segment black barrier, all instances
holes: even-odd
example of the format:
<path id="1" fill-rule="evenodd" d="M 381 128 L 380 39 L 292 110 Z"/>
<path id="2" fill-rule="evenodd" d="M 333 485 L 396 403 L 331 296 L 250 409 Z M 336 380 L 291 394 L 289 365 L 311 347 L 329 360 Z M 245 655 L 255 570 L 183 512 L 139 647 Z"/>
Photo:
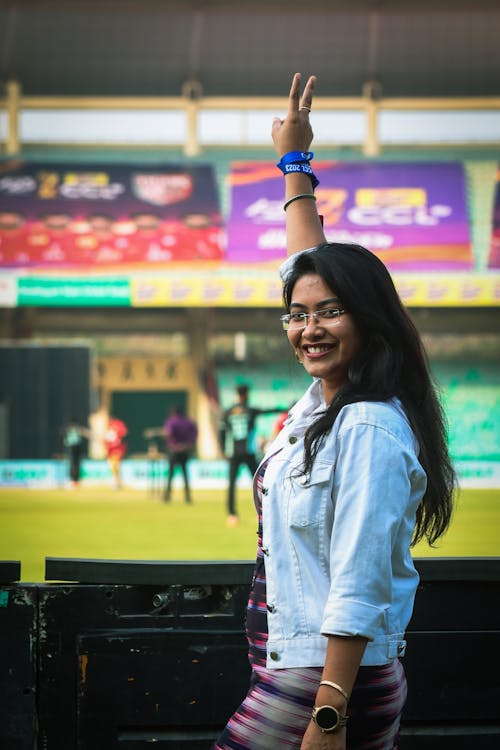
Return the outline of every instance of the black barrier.
<path id="1" fill-rule="evenodd" d="M 38 587 L 31 585 L 21 585 L 14 583 L 19 580 L 21 567 L 19 561 L 0 561 L 0 749 L 5 750 L 34 750 L 36 737 L 36 671 L 37 667 L 36 646 L 38 626 Z"/>
<path id="2" fill-rule="evenodd" d="M 407 635 L 407 654 L 403 661 L 408 678 L 409 692 L 402 725 L 400 750 L 471 750 L 490 750 L 500 747 L 500 683 L 498 659 L 500 648 L 500 558 L 451 559 L 416 559 L 416 565 L 421 577 L 413 615 Z"/>
<path id="3" fill-rule="evenodd" d="M 9 679 L 0 676 L 1 708 L 10 710 L 10 721 L 0 723 L 1 750 L 94 750 L 119 748 L 146 750 L 152 746 L 165 750 L 207 750 L 248 688 L 249 670 L 244 632 L 244 617 L 253 564 L 249 562 L 142 562 L 46 558 L 46 578 L 54 583 L 0 586 L 0 593 L 8 591 L 8 606 L 0 610 L 2 632 L 13 646 L 7 663 Z M 400 750 L 470 750 L 496 750 L 500 745 L 498 656 L 500 640 L 500 558 L 470 559 L 420 559 L 415 562 L 421 576 L 404 662 L 409 681 L 409 695 L 402 725 Z"/>
<path id="4" fill-rule="evenodd" d="M 21 574 L 21 566 L 20 561 L 10 561 L 6 560 L 4 561 L 0 561 L 0 584 L 15 582 L 20 580 Z"/>
<path id="5" fill-rule="evenodd" d="M 91 750 L 98 748 L 164 748 L 171 750 L 204 750 L 209 748 L 228 717 L 242 699 L 248 686 L 249 670 L 244 632 L 244 615 L 253 565 L 246 562 L 172 562 L 168 563 L 82 560 L 60 560 L 49 558 L 46 562 L 46 578 L 85 581 L 77 584 L 54 584 L 40 589 L 40 607 L 48 634 L 53 633 L 55 638 L 40 638 L 39 667 L 41 691 L 39 697 L 39 740 L 43 748 L 75 747 Z M 61 692 L 60 685 L 66 685 L 71 689 Z"/>
<path id="6" fill-rule="evenodd" d="M 254 563 L 249 561 L 134 561 L 47 557 L 45 563 L 45 579 L 51 581 L 62 580 L 82 583 L 143 584 L 185 585 L 216 584 L 232 585 L 239 584 L 250 586 Z"/>

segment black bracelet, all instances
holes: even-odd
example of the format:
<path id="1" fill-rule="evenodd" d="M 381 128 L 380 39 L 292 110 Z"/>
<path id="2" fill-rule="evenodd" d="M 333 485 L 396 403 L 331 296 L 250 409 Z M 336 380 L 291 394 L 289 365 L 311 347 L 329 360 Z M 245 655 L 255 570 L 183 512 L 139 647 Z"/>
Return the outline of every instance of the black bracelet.
<path id="1" fill-rule="evenodd" d="M 311 194 L 299 194 L 289 199 L 284 203 L 283 210 L 286 212 L 287 209 L 290 204 L 297 200 L 304 198 L 308 198 L 313 200 L 316 201 L 316 197 L 314 194 L 310 193 Z"/>

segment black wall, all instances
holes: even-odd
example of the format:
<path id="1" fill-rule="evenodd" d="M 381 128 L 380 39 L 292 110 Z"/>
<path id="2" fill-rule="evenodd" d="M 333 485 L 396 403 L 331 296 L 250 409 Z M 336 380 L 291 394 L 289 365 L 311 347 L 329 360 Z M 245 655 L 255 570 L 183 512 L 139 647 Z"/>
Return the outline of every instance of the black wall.
<path id="1" fill-rule="evenodd" d="M 6 406 L 7 414 L 6 459 L 47 459 L 62 451 L 60 428 L 72 417 L 86 425 L 90 410 L 90 380 L 91 350 L 83 346 L 57 346 L 41 347 L 30 345 L 0 346 L 0 403 Z"/>

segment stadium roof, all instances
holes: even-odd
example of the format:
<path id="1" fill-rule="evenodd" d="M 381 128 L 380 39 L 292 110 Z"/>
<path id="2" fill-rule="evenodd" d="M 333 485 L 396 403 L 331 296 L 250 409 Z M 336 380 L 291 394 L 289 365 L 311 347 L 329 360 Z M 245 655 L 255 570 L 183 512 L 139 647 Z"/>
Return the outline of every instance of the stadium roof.
<path id="1" fill-rule="evenodd" d="M 359 96 L 366 81 L 377 81 L 376 91 L 385 97 L 427 97 L 498 96 L 500 92 L 500 3 L 496 0 L 301 0 L 63 0 L 0 0 L 0 81 L 16 77 L 25 95 L 82 96 L 179 96 L 187 81 L 196 81 L 205 96 L 283 96 L 294 70 L 319 76 L 318 96 Z"/>

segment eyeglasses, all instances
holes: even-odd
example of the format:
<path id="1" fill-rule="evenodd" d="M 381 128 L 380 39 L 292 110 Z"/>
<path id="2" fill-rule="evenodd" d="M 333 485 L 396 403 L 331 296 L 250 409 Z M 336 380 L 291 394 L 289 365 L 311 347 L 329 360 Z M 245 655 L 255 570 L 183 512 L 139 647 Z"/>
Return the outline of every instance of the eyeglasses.
<path id="1" fill-rule="evenodd" d="M 340 321 L 340 317 L 347 312 L 343 309 L 328 308 L 309 313 L 301 312 L 295 312 L 282 315 L 280 318 L 282 325 L 284 331 L 293 330 L 301 330 L 306 328 L 310 318 L 313 318 L 316 324 L 326 327 L 337 325 Z"/>

